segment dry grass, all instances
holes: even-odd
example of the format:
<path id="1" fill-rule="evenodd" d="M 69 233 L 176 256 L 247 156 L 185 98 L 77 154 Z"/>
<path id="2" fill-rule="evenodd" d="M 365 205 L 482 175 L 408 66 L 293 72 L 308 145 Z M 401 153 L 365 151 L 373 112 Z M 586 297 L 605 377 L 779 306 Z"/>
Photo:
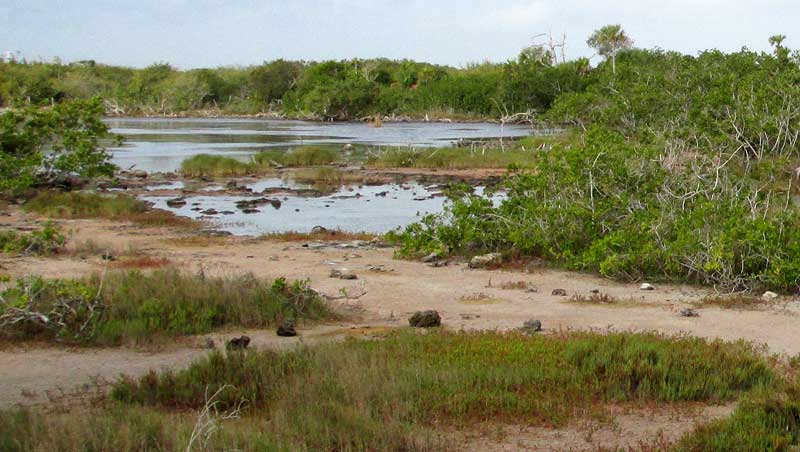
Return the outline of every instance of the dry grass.
<path id="1" fill-rule="evenodd" d="M 581 294 L 575 294 L 570 298 L 570 302 L 582 304 L 602 304 L 609 305 L 616 304 L 620 301 L 617 298 L 607 294 L 598 292 L 599 293 L 593 293 L 587 297 Z"/>
<path id="2" fill-rule="evenodd" d="M 502 303 L 504 300 L 492 297 L 482 292 L 474 294 L 466 295 L 459 298 L 459 302 L 463 304 L 472 305 L 489 305 Z"/>
<path id="3" fill-rule="evenodd" d="M 259 240 L 280 241 L 294 242 L 297 241 L 353 241 L 357 240 L 366 241 L 370 241 L 379 237 L 379 235 L 365 232 L 352 232 L 335 229 L 322 232 L 311 232 L 307 233 L 292 231 L 276 233 L 270 233 L 259 236 Z"/>
<path id="4" fill-rule="evenodd" d="M 115 269 L 150 269 L 166 267 L 172 265 L 172 262 L 168 259 L 159 257 L 143 256 L 139 256 L 137 257 L 125 258 L 115 261 L 110 266 Z"/>
<path id="5" fill-rule="evenodd" d="M 718 295 L 708 296 L 693 304 L 698 307 L 715 307 L 725 309 L 752 310 L 765 307 L 770 302 L 760 297 L 744 294 L 736 294 L 732 295 Z"/>
<path id="6" fill-rule="evenodd" d="M 196 234 L 180 237 L 167 239 L 163 240 L 165 244 L 181 247 L 200 247 L 223 246 L 230 243 L 230 238 L 225 236 L 210 235 L 202 234 Z"/>

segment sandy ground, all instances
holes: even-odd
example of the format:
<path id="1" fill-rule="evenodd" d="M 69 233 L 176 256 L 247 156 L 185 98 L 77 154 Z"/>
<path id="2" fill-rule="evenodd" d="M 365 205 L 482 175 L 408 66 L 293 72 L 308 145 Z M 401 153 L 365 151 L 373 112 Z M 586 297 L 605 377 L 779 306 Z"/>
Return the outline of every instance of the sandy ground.
<path id="1" fill-rule="evenodd" d="M 699 309 L 700 317 L 685 318 L 678 312 L 711 291 L 689 286 L 658 285 L 655 291 L 640 291 L 637 284 L 623 284 L 583 274 L 547 269 L 526 272 L 474 270 L 459 262 L 435 269 L 423 263 L 393 259 L 393 248 L 343 246 L 234 239 L 216 239 L 202 244 L 182 244 L 180 239 L 185 233 L 98 221 L 80 220 L 63 222 L 63 227 L 71 232 L 70 243 L 79 244 L 89 240 L 120 253 L 132 249 L 169 260 L 185 268 L 215 274 L 238 274 L 246 271 L 267 278 L 309 279 L 312 287 L 333 297 L 347 292 L 353 298 L 340 300 L 341 308 L 356 314 L 342 324 L 306 327 L 295 340 L 277 338 L 272 331 L 228 331 L 211 336 L 220 344 L 226 337 L 244 333 L 252 336 L 254 347 L 276 347 L 342 336 L 354 328 L 401 327 L 415 310 L 438 309 L 447 328 L 474 330 L 519 328 L 525 320 L 540 319 L 546 333 L 560 330 L 653 331 L 727 340 L 742 339 L 764 345 L 770 353 L 800 354 L 800 335 L 795 332 L 800 303 L 792 299 L 778 299 L 765 309 L 742 311 L 715 309 Z M 75 349 L 31 344 L 7 346 L 0 351 L 0 406 L 35 404 L 78 396 L 123 374 L 139 375 L 151 369 L 178 368 L 207 352 L 201 345 L 205 338 L 191 338 L 155 352 L 124 348 L 102 349 Z M 503 426 L 501 434 L 457 433 L 466 450 L 584 450 L 597 444 L 622 446 L 653 439 L 658 431 L 672 440 L 692 427 L 696 421 L 725 416 L 731 407 L 707 407 L 688 414 L 656 413 L 656 421 L 639 414 L 621 414 L 614 425 L 595 428 L 584 425 L 569 427 L 563 431 Z M 0 274 L 15 276 L 37 274 L 49 277 L 75 277 L 103 269 L 100 257 L 0 259 Z M 565 297 L 551 295 L 556 288 L 588 296 L 594 289 L 618 299 L 615 305 L 578 304 Z M 38 218 L 15 211 L 0 220 L 6 226 L 34 225 Z M 332 268 L 346 268 L 358 274 L 356 282 L 329 278 Z M 504 282 L 528 282 L 535 291 L 501 289 Z"/>

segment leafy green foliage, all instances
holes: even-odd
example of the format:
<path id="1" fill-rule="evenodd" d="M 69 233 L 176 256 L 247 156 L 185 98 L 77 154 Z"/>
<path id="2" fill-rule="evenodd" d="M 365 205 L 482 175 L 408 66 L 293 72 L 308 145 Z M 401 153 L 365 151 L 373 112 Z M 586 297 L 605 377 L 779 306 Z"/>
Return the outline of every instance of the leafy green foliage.
<path id="1" fill-rule="evenodd" d="M 0 193 L 14 193 L 22 191 L 36 184 L 49 184 L 72 175 L 91 177 L 112 175 L 115 167 L 109 160 L 111 155 L 101 146 L 101 140 L 112 137 L 107 126 L 100 120 L 104 109 L 98 99 L 60 103 L 51 109 L 39 109 L 11 110 L 0 115 Z"/>
<path id="2" fill-rule="evenodd" d="M 57 226 L 47 222 L 41 230 L 33 231 L 29 233 L 19 233 L 12 230 L 0 230 L 0 252 L 10 254 L 35 255 L 51 255 L 57 253 L 63 247 L 66 242 L 66 237 Z"/>

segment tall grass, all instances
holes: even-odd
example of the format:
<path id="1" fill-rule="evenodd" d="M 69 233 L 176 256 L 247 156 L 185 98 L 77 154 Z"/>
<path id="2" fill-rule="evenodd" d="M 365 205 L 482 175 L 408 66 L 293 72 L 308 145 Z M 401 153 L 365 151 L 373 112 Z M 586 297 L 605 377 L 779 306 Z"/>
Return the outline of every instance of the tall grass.
<path id="1" fill-rule="evenodd" d="M 137 270 L 110 272 L 102 279 L 98 274 L 83 280 L 44 280 L 36 278 L 20 279 L 16 285 L 0 294 L 8 306 L 28 303 L 31 310 L 52 316 L 66 300 L 73 305 L 74 312 L 67 314 L 64 328 L 55 330 L 35 322 L 23 322 L 0 328 L 0 336 L 13 337 L 39 337 L 96 344 L 113 345 L 124 343 L 142 344 L 153 343 L 179 336 L 206 333 L 225 326 L 237 326 L 247 328 L 261 328 L 273 325 L 284 319 L 311 320 L 337 317 L 326 303 L 302 282 L 290 283 L 283 279 L 265 280 L 248 275 L 236 277 L 210 277 L 182 272 L 172 266 L 146 273 Z M 100 304 L 92 308 L 94 313 L 88 311 L 98 297 Z M 0 306 L 0 315 L 4 313 L 5 306 Z"/>
<path id="2" fill-rule="evenodd" d="M 260 168 L 250 162 L 243 162 L 234 158 L 225 156 L 205 154 L 197 154 L 182 161 L 180 171 L 185 176 L 191 177 L 214 176 L 220 177 L 225 176 L 236 176 L 252 174 L 260 172 Z"/>
<path id="3" fill-rule="evenodd" d="M 316 166 L 332 164 L 338 161 L 340 157 L 339 153 L 335 150 L 330 148 L 313 146 L 303 146 L 288 151 L 270 150 L 260 152 L 253 156 L 253 160 L 256 165 L 265 167 L 277 164 L 283 166 L 297 167 L 306 166 Z"/>
<path id="4" fill-rule="evenodd" d="M 47 222 L 41 230 L 37 230 L 26 233 L 22 233 L 11 230 L 0 230 L 0 253 L 13 254 L 45 256 L 57 253 L 62 250 L 66 242 L 66 237 L 58 227 Z"/>
<path id="5" fill-rule="evenodd" d="M 782 389 L 784 396 L 768 395 L 781 386 L 780 379 L 754 348 L 742 343 L 707 342 L 701 339 L 664 337 L 656 334 L 617 333 L 606 336 L 586 333 L 531 337 L 517 334 L 435 332 L 423 336 L 408 331 L 396 333 L 381 341 L 349 341 L 283 351 L 213 353 L 181 371 L 153 372 L 139 379 L 123 378 L 114 385 L 112 396 L 116 401 L 103 408 L 76 410 L 70 415 L 15 410 L 0 413 L 0 450 L 40 450 L 186 450 L 196 411 L 207 405 L 207 395 L 224 386 L 217 407 L 221 414 L 242 406 L 241 419 L 227 421 L 208 440 L 208 450 L 308 451 L 445 451 L 454 449 L 442 431 L 449 427 L 470 428 L 477 421 L 525 423 L 542 426 L 561 426 L 572 420 L 593 417 L 610 422 L 604 407 L 611 404 L 694 401 L 715 402 L 730 400 L 750 391 L 754 395 L 728 420 L 705 426 L 675 445 L 677 451 L 724 450 L 779 450 L 797 442 L 797 396 Z"/>
<path id="6" fill-rule="evenodd" d="M 123 194 L 106 195 L 97 193 L 44 191 L 39 193 L 24 205 L 25 210 L 54 218 L 71 219 L 99 218 L 120 221 L 128 221 L 147 226 L 196 227 L 197 223 L 187 218 L 177 216 L 170 212 L 150 208 L 147 204 L 131 196 Z"/>

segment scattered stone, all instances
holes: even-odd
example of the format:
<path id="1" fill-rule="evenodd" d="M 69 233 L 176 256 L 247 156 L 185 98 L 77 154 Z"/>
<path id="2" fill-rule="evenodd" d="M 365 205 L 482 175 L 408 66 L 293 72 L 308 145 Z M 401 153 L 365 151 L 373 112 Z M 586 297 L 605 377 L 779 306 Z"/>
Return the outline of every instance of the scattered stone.
<path id="1" fill-rule="evenodd" d="M 323 227 L 324 226 L 317 225 L 312 228 L 311 231 L 312 234 L 323 234 L 328 232 L 327 228 Z"/>
<path id="2" fill-rule="evenodd" d="M 429 267 L 436 268 L 445 267 L 449 265 L 449 261 L 447 260 L 438 260 L 427 264 Z"/>
<path id="3" fill-rule="evenodd" d="M 335 278 L 345 280 L 354 280 L 358 279 L 356 274 L 351 271 L 347 269 L 332 269 L 329 276 L 332 278 Z"/>
<path id="4" fill-rule="evenodd" d="M 567 293 L 565 289 L 557 288 L 558 289 L 554 289 L 551 294 L 554 296 L 567 296 Z"/>
<path id="5" fill-rule="evenodd" d="M 469 263 L 469 268 L 485 268 L 489 266 L 499 264 L 502 259 L 502 255 L 499 253 L 490 253 L 484 255 L 476 256 L 471 259 Z"/>
<path id="6" fill-rule="evenodd" d="M 213 349 L 217 346 L 216 345 L 214 341 L 213 338 L 209 337 L 206 337 L 205 340 L 204 346 L 208 349 Z"/>
<path id="7" fill-rule="evenodd" d="M 189 210 L 191 210 L 197 212 L 199 212 L 203 210 L 202 208 L 198 207 L 194 207 Z"/>
<path id="8" fill-rule="evenodd" d="M 699 317 L 699 313 L 694 309 L 690 308 L 685 308 L 680 311 L 680 315 L 684 317 Z"/>
<path id="9" fill-rule="evenodd" d="M 230 211 L 229 211 L 225 210 L 227 211 L 222 211 L 221 214 L 226 215 L 232 215 L 236 212 Z"/>
<path id="10" fill-rule="evenodd" d="M 439 254 L 438 252 L 434 252 L 422 258 L 422 262 L 425 263 L 431 263 L 436 261 L 439 260 Z"/>
<path id="11" fill-rule="evenodd" d="M 203 210 L 201 213 L 205 215 L 218 215 L 219 213 L 216 209 L 210 208 L 209 209 Z"/>
<path id="12" fill-rule="evenodd" d="M 652 291 L 655 290 L 655 286 L 651 285 L 653 284 L 646 283 L 642 283 L 640 286 L 640 290 L 648 291 Z"/>
<path id="13" fill-rule="evenodd" d="M 296 331 L 294 322 L 291 320 L 284 320 L 277 328 L 276 334 L 281 337 L 293 337 L 298 335 Z"/>
<path id="14" fill-rule="evenodd" d="M 600 293 L 599 289 L 593 289 L 589 291 L 591 292 L 590 293 L 594 294 L 598 294 Z"/>
<path id="15" fill-rule="evenodd" d="M 246 209 L 242 209 L 242 213 L 247 214 L 253 214 L 261 212 L 259 209 L 251 208 L 244 208 Z"/>
<path id="16" fill-rule="evenodd" d="M 376 197 L 385 197 L 390 193 L 387 191 L 383 191 L 375 194 Z"/>
<path id="17" fill-rule="evenodd" d="M 779 295 L 776 293 L 770 291 L 766 291 L 762 296 L 762 299 L 767 300 L 772 300 L 778 297 Z"/>
<path id="18" fill-rule="evenodd" d="M 436 327 L 441 326 L 441 318 L 438 312 L 434 310 L 428 310 L 426 311 L 418 311 L 413 314 L 409 319 L 409 325 L 412 327 L 421 328 L 425 328 Z"/>
<path id="19" fill-rule="evenodd" d="M 182 197 L 180 198 L 176 198 L 170 199 L 166 201 L 166 205 L 169 207 L 176 208 L 182 207 L 187 205 L 187 201 L 183 198 Z"/>
<path id="20" fill-rule="evenodd" d="M 251 340 L 248 336 L 244 335 L 237 338 L 233 338 L 226 342 L 226 348 L 229 350 L 243 350 L 247 348 Z"/>
<path id="21" fill-rule="evenodd" d="M 282 206 L 282 202 L 278 199 L 264 198 L 257 198 L 253 199 L 246 199 L 235 202 L 235 206 L 241 210 L 250 209 L 263 205 L 270 204 L 273 208 L 278 209 Z"/>
<path id="22" fill-rule="evenodd" d="M 148 172 L 143 170 L 134 170 L 130 172 L 130 176 L 143 179 L 148 177 Z"/>
<path id="23" fill-rule="evenodd" d="M 529 320 L 524 323 L 521 331 L 527 334 L 531 334 L 533 333 L 542 331 L 542 326 L 541 321 L 537 320 Z"/>

